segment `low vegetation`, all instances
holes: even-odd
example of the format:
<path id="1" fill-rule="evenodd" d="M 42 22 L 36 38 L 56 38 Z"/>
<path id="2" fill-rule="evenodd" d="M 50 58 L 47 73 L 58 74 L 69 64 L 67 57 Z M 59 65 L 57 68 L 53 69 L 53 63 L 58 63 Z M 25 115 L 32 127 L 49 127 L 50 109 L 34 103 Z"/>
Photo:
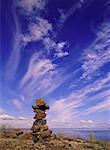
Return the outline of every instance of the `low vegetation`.
<path id="1" fill-rule="evenodd" d="M 93 133 L 90 134 L 89 140 L 87 140 L 79 138 L 73 137 L 57 136 L 53 139 L 50 141 L 46 141 L 38 142 L 34 143 L 31 137 L 31 133 L 29 132 L 23 132 L 19 129 L 6 129 L 4 126 L 1 130 L 0 135 L 0 150 L 108 150 L 110 149 L 110 145 L 109 141 L 97 141 L 94 137 Z"/>

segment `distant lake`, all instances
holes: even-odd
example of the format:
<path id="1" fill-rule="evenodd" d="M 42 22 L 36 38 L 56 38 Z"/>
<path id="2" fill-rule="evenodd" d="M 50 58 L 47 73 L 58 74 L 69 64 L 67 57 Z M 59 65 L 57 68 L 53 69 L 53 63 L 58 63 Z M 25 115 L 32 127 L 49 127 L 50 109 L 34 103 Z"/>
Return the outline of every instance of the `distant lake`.
<path id="1" fill-rule="evenodd" d="M 110 130 L 108 129 L 102 129 L 104 130 L 100 129 L 102 130 L 96 129 L 80 129 L 66 128 L 55 128 L 51 130 L 56 134 L 59 134 L 67 136 L 76 136 L 77 138 L 77 136 L 87 139 L 89 139 L 89 136 L 91 132 L 94 133 L 95 138 L 98 140 L 110 140 Z"/>
<path id="2" fill-rule="evenodd" d="M 95 138 L 95 139 L 100 140 L 110 140 L 110 129 L 89 129 L 83 128 L 85 129 L 77 128 L 52 128 L 51 130 L 57 135 L 71 136 L 75 137 L 79 137 L 84 138 L 88 140 L 89 138 L 90 133 L 92 132 L 94 134 Z M 30 131 L 30 129 L 21 129 L 24 131 Z"/>

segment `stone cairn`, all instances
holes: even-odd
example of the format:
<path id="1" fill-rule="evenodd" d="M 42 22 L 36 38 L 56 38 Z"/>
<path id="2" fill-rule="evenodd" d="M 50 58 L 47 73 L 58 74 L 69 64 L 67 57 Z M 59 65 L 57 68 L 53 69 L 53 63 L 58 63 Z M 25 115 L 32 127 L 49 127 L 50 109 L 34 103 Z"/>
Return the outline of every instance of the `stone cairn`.
<path id="1" fill-rule="evenodd" d="M 48 127 L 46 123 L 46 119 L 44 119 L 46 116 L 46 110 L 49 109 L 49 106 L 45 103 L 43 99 L 39 98 L 41 99 L 39 99 L 36 101 L 36 105 L 31 107 L 33 108 L 33 109 L 36 114 L 35 114 L 34 118 L 35 120 L 31 129 L 32 131 L 32 138 L 34 142 L 41 141 L 47 141 L 51 140 L 52 135 L 52 131 L 48 129 Z"/>

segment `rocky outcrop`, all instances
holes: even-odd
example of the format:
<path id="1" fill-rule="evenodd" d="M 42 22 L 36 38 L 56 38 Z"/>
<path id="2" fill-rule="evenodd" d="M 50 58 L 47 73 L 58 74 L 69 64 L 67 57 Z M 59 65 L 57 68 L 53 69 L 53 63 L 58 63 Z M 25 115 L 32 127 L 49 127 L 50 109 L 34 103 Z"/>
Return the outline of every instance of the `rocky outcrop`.
<path id="1" fill-rule="evenodd" d="M 5 128 L 1 130 L 0 133 L 1 137 L 6 138 L 19 138 L 19 135 L 20 137 L 23 133 L 24 132 L 20 129 L 14 128 L 5 129 Z"/>
<path id="2" fill-rule="evenodd" d="M 35 143 L 31 140 L 25 140 L 24 138 L 20 139 L 16 138 L 0 138 L 0 150 L 110 150 L 110 141 L 96 141 L 93 143 L 92 143 L 89 141 L 77 138 L 59 137 L 56 138 L 56 139 L 44 142 L 39 141 Z"/>

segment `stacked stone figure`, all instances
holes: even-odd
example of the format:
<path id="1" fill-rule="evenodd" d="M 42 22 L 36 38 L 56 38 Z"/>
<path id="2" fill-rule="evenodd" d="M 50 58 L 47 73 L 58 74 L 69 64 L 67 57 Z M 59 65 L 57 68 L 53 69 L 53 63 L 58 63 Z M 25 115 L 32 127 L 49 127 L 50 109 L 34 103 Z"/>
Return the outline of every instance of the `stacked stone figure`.
<path id="1" fill-rule="evenodd" d="M 44 119 L 46 116 L 46 110 L 50 108 L 49 107 L 43 100 L 44 99 L 39 99 L 36 101 L 36 105 L 31 107 L 33 108 L 33 109 L 35 113 L 36 113 L 34 117 L 35 121 L 33 124 L 32 129 L 31 127 L 32 133 L 31 132 L 32 136 L 34 142 L 41 141 L 46 140 L 44 141 L 49 140 L 51 139 L 52 131 L 49 130 L 47 125 L 46 123 L 46 119 Z"/>

